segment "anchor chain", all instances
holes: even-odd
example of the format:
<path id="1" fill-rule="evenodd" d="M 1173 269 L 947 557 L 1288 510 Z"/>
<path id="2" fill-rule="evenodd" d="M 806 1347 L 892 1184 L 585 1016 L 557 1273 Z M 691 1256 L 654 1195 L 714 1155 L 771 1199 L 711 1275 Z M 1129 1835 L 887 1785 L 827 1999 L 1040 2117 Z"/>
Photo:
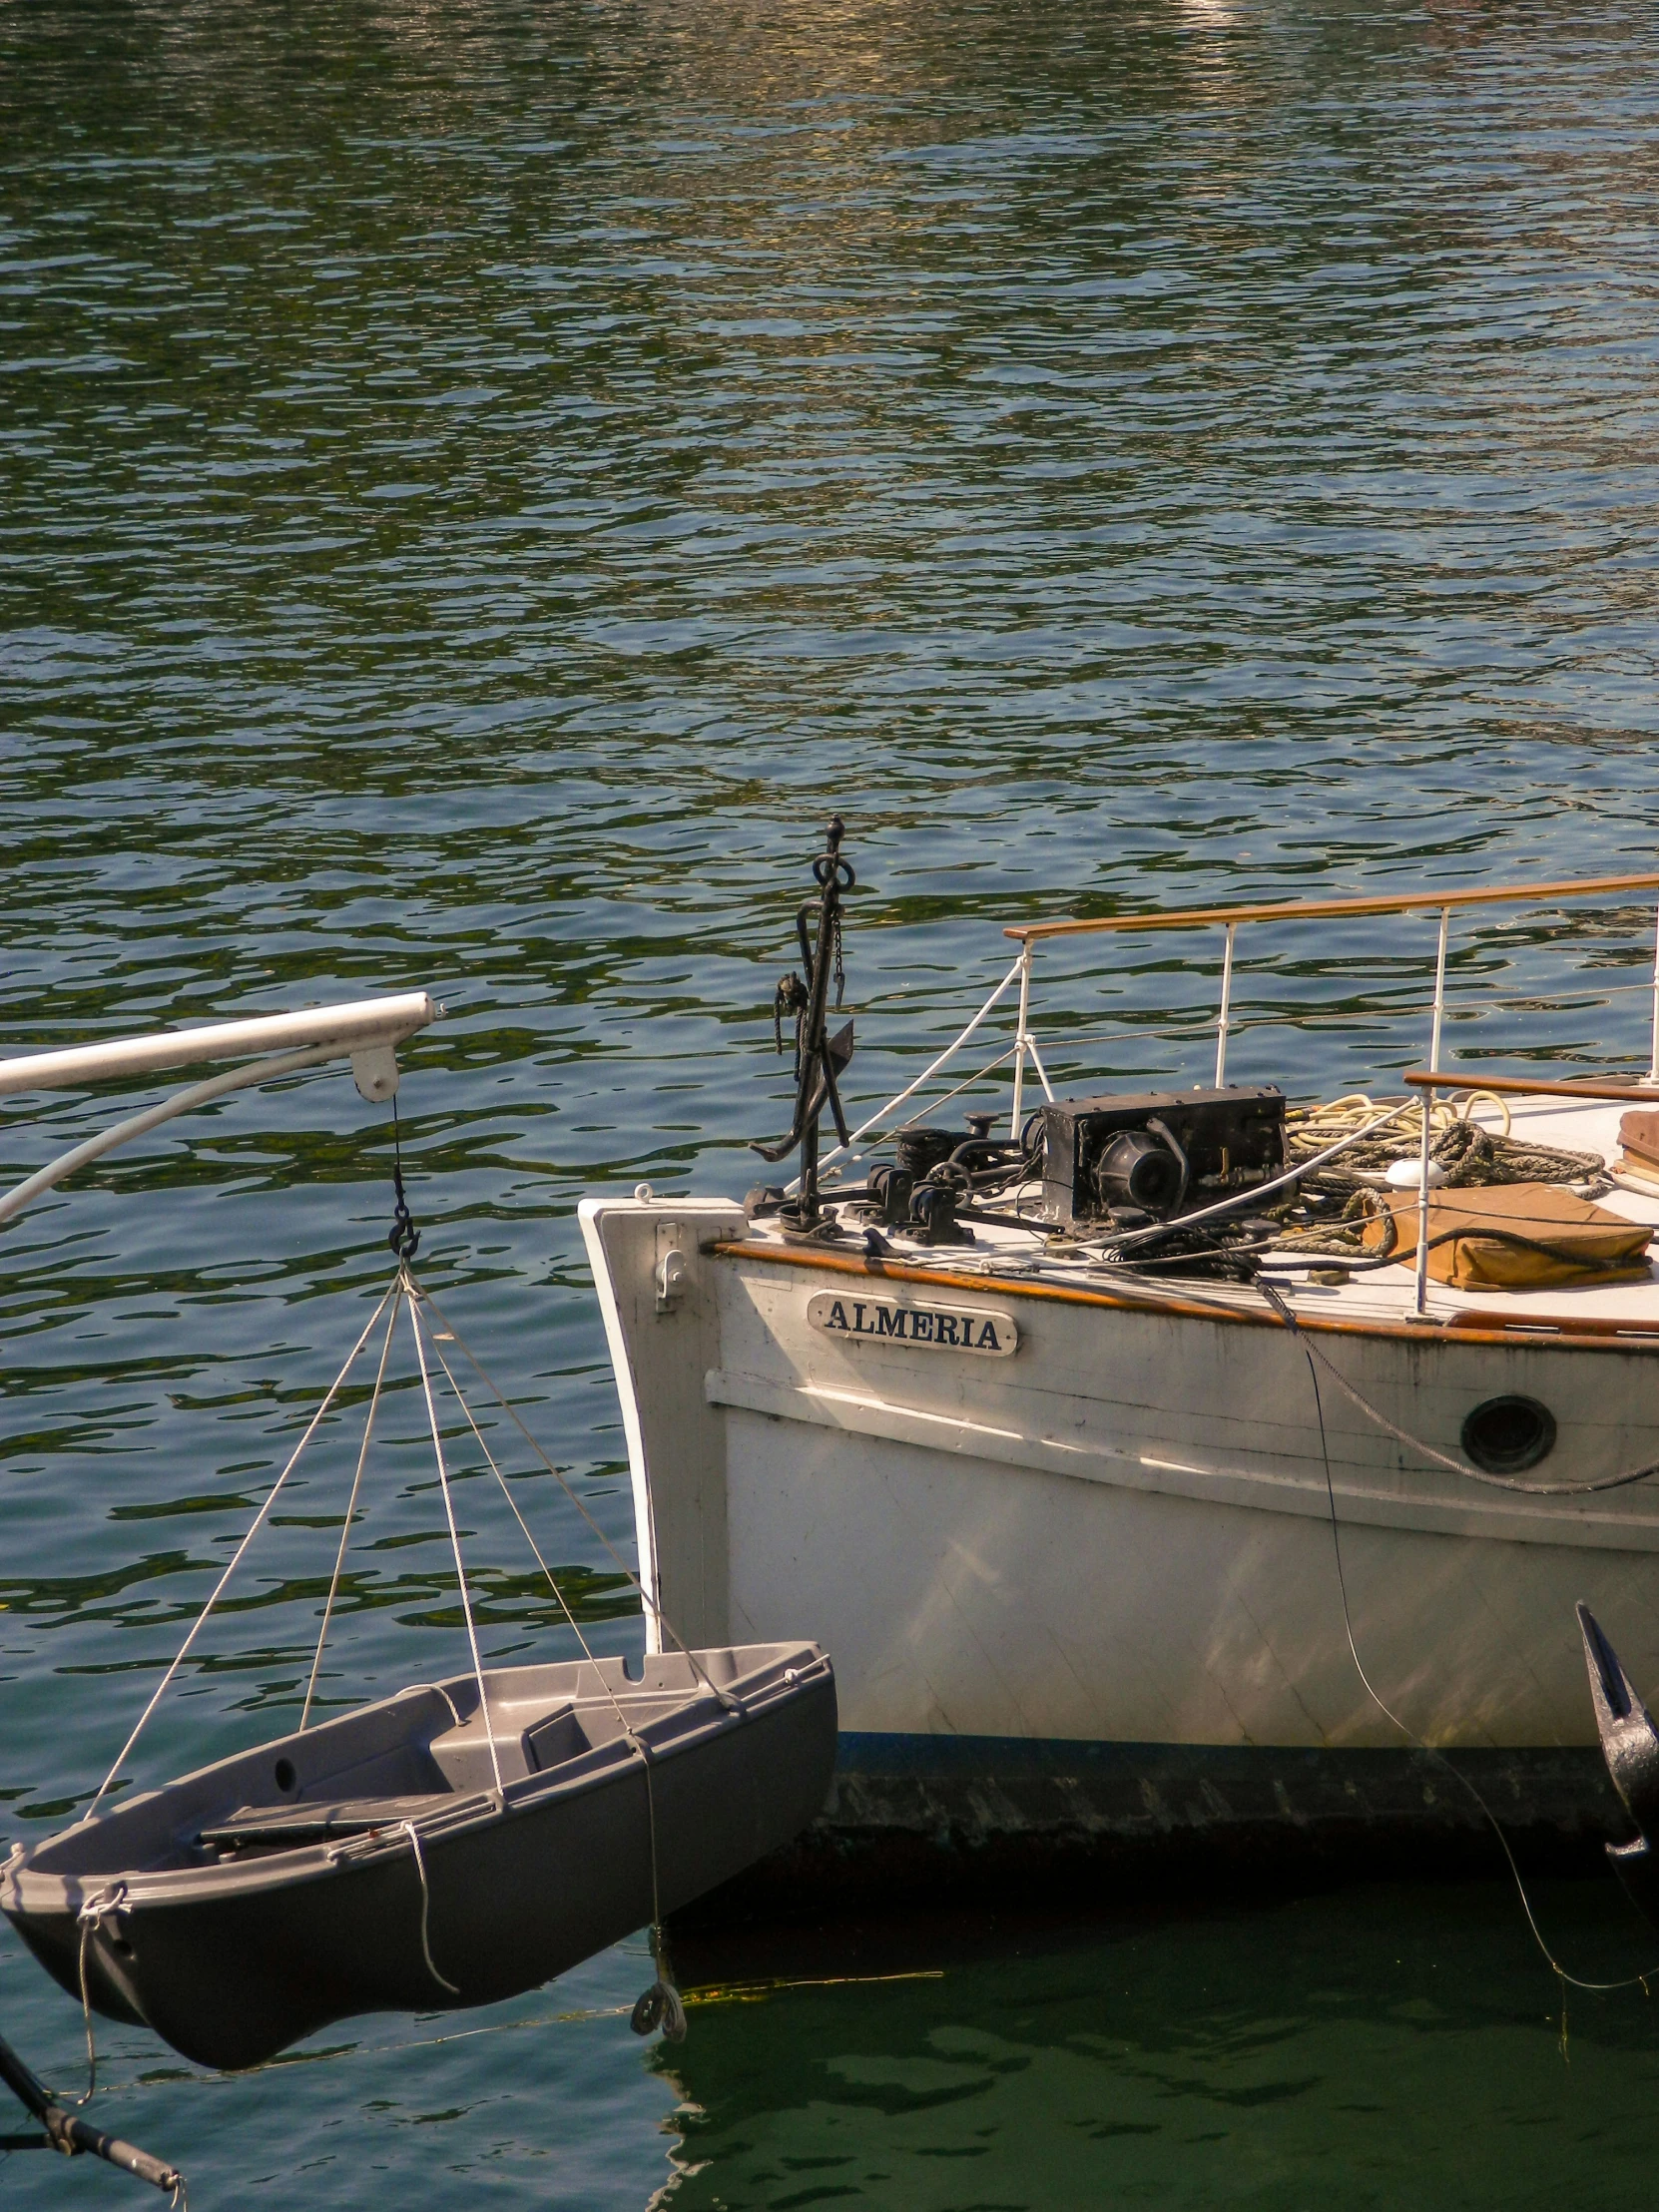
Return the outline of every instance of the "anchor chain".
<path id="1" fill-rule="evenodd" d="M 801 1073 L 801 1057 L 804 1017 L 810 1005 L 810 994 L 799 973 L 791 971 L 780 980 L 776 988 L 774 1008 L 775 1028 L 775 1049 L 780 1056 L 784 1051 L 783 1022 L 786 1015 L 793 1016 L 795 1023 L 795 1065 L 792 1079 L 799 1084 Z"/>
<path id="2" fill-rule="evenodd" d="M 388 1247 L 399 1260 L 407 1264 L 419 1249 L 420 1237 L 406 1200 L 403 1178 L 400 1147 L 400 1126 L 394 1097 L 393 1102 L 394 1134 L 394 1162 L 392 1174 L 394 1198 L 393 1226 L 387 1236 Z"/>

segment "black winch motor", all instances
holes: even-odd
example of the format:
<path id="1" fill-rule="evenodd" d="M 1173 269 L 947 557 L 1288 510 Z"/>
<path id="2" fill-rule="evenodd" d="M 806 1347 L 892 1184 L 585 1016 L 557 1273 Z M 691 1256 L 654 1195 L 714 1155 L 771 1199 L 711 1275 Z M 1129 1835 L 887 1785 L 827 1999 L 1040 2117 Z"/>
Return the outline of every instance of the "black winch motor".
<path id="1" fill-rule="evenodd" d="M 1043 1110 L 1044 1154 L 1043 1209 L 1049 1219 L 1060 1222 L 1173 1218 L 1270 1179 L 1286 1169 L 1284 1094 L 1276 1088 L 1228 1088 L 1052 1101 Z"/>

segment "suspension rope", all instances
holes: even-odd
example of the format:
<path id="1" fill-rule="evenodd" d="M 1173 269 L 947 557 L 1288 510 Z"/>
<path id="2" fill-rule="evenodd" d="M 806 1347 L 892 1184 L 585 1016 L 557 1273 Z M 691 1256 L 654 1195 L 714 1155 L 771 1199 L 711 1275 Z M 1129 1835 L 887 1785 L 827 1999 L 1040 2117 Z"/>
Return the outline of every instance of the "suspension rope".
<path id="1" fill-rule="evenodd" d="M 333 1610 L 382 1389 L 393 1334 L 404 1294 L 400 1275 L 397 1282 L 374 1382 L 365 1417 L 362 1441 L 355 1468 L 299 1724 L 300 1733 L 305 1731 L 318 1680 L 323 1650 Z"/>
<path id="2" fill-rule="evenodd" d="M 196 1640 L 300 1457 L 339 1392 L 381 1314 L 397 1293 L 396 1281 L 386 1289 L 270 1491 L 151 1697 L 121 1751 L 92 1801 L 93 1810 L 103 1800 Z"/>
<path id="3" fill-rule="evenodd" d="M 659 1861 L 651 1749 L 633 1727 L 612 1684 L 606 1678 L 560 1585 L 545 1559 L 453 1374 L 434 1341 L 431 1350 L 511 1510 L 583 1653 L 609 1699 L 621 1731 L 641 1759 L 647 1799 L 652 1895 L 651 1948 L 657 1977 L 637 2001 L 630 2018 L 636 2033 L 647 2034 L 660 2023 L 668 2040 L 683 2041 L 686 2031 L 685 2008 L 669 1967 L 660 1904 Z"/>
<path id="4" fill-rule="evenodd" d="M 89 1989 L 89 1946 L 93 1935 L 101 1930 L 105 1918 L 118 1915 L 127 1894 L 126 1884 L 119 1881 L 97 1891 L 83 1902 L 77 1915 L 79 1935 L 78 1951 L 78 1972 L 88 2069 L 88 2086 L 83 2094 L 69 2101 L 71 2109 L 80 2109 L 92 2101 L 97 2089 L 97 2055 Z"/>
<path id="5" fill-rule="evenodd" d="M 498 1804 L 504 1803 L 504 1791 L 472 1608 L 426 1356 L 426 1348 L 418 1312 L 419 1292 L 404 1263 L 399 1278 L 406 1288 L 409 1315 L 445 1512 L 453 1552 L 466 1631 L 480 1702 L 480 1712 L 488 1748 Z"/>
<path id="6" fill-rule="evenodd" d="M 641 1601 L 718 1701 L 729 1711 L 742 1710 L 724 1687 L 714 1682 L 694 1651 L 685 1643 L 657 1599 L 646 1592 L 641 1581 L 612 1542 L 561 1469 L 552 1460 L 517 1411 L 477 1359 L 432 1295 L 422 1290 L 417 1292 L 504 1412 L 520 1432 L 541 1464 L 550 1472 Z"/>

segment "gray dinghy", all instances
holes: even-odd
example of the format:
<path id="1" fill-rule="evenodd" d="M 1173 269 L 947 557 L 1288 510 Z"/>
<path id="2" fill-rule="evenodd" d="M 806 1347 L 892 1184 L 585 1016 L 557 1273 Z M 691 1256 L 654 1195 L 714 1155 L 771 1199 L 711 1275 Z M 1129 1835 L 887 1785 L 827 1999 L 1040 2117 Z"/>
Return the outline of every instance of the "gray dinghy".
<path id="1" fill-rule="evenodd" d="M 529 1989 L 727 1880 L 798 1834 L 825 1804 L 835 1754 L 836 1706 L 831 1664 L 816 1644 L 734 1647 L 648 1658 L 637 1682 L 615 1658 L 486 1671 L 487 1734 L 473 1675 L 419 1687 L 207 1768 L 14 1853 L 0 1872 L 0 1905 L 45 1967 L 79 2000 L 83 1960 L 89 2001 L 107 2016 L 147 2024 L 190 2060 L 217 2068 L 249 2067 L 329 2023 L 362 2012 L 488 2003 Z"/>

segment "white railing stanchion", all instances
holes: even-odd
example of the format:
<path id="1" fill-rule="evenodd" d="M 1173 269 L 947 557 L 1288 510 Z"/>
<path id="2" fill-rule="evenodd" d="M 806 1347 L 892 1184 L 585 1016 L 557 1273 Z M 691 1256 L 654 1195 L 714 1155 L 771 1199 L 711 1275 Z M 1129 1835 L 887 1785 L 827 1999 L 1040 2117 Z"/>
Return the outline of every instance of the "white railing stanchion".
<path id="1" fill-rule="evenodd" d="M 1224 961 L 1220 1007 L 1218 1018 L 1215 1087 L 1220 1090 L 1224 1082 L 1228 1039 L 1236 926 L 1234 922 L 1226 926 Z"/>
<path id="2" fill-rule="evenodd" d="M 1435 1091 L 1430 1087 L 1423 1091 L 1421 1132 L 1420 1136 L 1417 1241 L 1415 1259 L 1415 1312 L 1418 1317 L 1425 1317 L 1427 1272 L 1431 1123 Z"/>
<path id="3" fill-rule="evenodd" d="M 1659 908 L 1656 909 L 1655 958 L 1653 992 L 1652 1035 L 1649 1072 L 1647 1080 L 1650 1084 L 1659 1085 Z"/>
<path id="4" fill-rule="evenodd" d="M 1428 1065 L 1431 1070 L 1439 1069 L 1449 918 L 1450 907 L 1441 907 L 1438 934 L 1430 1048 Z"/>
<path id="5" fill-rule="evenodd" d="M 1010 1132 L 1010 1141 L 1017 1142 L 1020 1134 L 1023 1097 L 1023 1081 L 1028 1038 L 1027 1023 L 1032 957 L 1032 946 L 1029 938 L 1022 946 Z M 1659 983 L 1656 983 L 1656 1008 L 1659 1008 Z M 1655 1021 L 1659 1024 L 1659 1010 Z"/>

